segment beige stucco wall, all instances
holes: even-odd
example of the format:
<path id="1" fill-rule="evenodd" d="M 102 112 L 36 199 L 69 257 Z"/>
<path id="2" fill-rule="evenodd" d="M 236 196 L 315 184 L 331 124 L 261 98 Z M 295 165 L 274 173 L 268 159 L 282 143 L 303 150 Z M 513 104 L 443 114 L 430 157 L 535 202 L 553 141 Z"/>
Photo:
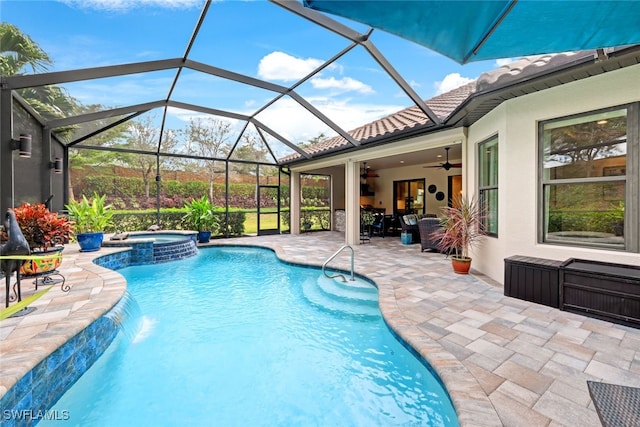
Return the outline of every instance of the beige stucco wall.
<path id="1" fill-rule="evenodd" d="M 640 254 L 634 253 L 543 244 L 537 244 L 537 125 L 541 121 L 627 103 L 640 101 L 640 65 L 638 65 L 521 97 L 506 102 L 468 129 L 467 150 L 468 157 L 467 184 L 470 189 L 476 189 L 476 151 L 478 143 L 495 134 L 499 135 L 499 238 L 485 238 L 480 250 L 474 254 L 473 267 L 502 283 L 504 279 L 504 258 L 514 255 L 525 255 L 560 260 L 571 258 L 581 258 L 640 265 Z"/>
<path id="2" fill-rule="evenodd" d="M 537 243 L 537 126 L 540 121 L 640 101 L 640 64 L 510 100 L 505 102 L 467 129 L 452 129 L 374 148 L 345 153 L 292 168 L 299 170 L 328 170 L 334 167 L 334 208 L 345 208 L 353 228 L 346 238 L 357 239 L 356 225 L 359 212 L 359 198 L 345 191 L 346 181 L 345 168 L 353 167 L 352 173 L 358 175 L 361 162 L 375 158 L 439 147 L 462 142 L 463 146 L 462 155 L 463 168 L 452 170 L 447 173 L 463 175 L 463 189 L 466 195 L 474 197 L 477 186 L 476 177 L 477 160 L 476 156 L 477 144 L 495 135 L 499 135 L 499 237 L 486 237 L 479 248 L 473 252 L 473 268 L 502 283 L 504 279 L 504 259 L 515 254 L 561 260 L 581 258 L 640 265 L 640 254 L 635 253 L 543 244 Z M 393 180 L 426 178 L 426 185 L 433 184 L 446 193 L 447 175 L 440 170 L 423 169 L 420 165 L 376 170 L 380 178 L 373 179 L 375 190 L 374 206 L 386 208 L 388 213 L 392 213 Z M 427 213 L 437 213 L 439 206 L 432 195 L 427 193 Z M 353 206 L 349 206 L 349 197 L 353 197 Z M 357 193 L 356 185 L 352 190 Z"/>

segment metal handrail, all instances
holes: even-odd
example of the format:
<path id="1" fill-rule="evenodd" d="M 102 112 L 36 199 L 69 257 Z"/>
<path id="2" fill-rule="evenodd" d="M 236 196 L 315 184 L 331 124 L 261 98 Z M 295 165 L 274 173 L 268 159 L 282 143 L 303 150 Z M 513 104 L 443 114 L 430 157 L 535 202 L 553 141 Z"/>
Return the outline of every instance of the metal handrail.
<path id="1" fill-rule="evenodd" d="M 351 272 L 350 281 L 355 281 L 354 274 L 354 250 L 352 246 L 348 245 L 344 245 L 324 262 L 322 266 L 322 271 L 324 275 L 328 278 L 332 279 L 333 278 L 340 277 L 344 283 L 347 281 L 344 275 L 337 273 L 335 275 L 331 275 L 327 274 L 325 270 L 328 263 L 334 259 L 337 255 L 341 253 L 344 249 L 349 248 L 351 252 Z"/>

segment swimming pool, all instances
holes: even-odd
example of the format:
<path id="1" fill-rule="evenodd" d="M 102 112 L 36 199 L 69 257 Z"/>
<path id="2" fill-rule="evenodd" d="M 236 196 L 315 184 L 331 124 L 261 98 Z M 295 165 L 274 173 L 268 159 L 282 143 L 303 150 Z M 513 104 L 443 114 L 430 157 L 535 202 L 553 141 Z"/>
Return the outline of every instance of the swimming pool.
<path id="1" fill-rule="evenodd" d="M 429 370 L 392 335 L 375 307 L 376 291 L 371 284 L 358 280 L 356 290 L 326 282 L 318 269 L 280 263 L 272 252 L 262 248 L 205 248 L 195 257 L 164 265 L 128 267 L 119 271 L 128 279 L 130 295 L 138 307 L 125 325 L 133 334 L 120 333 L 105 353 L 51 409 L 69 412 L 71 422 L 77 425 L 190 425 L 194 424 L 239 425 L 407 425 L 443 426 L 458 425 L 455 413 L 445 390 Z"/>

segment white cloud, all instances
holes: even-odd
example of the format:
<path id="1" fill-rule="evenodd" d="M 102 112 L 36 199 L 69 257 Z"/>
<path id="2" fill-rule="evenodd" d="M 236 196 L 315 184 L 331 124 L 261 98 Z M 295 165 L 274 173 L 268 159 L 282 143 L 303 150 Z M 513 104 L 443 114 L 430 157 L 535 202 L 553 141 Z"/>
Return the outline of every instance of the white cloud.
<path id="1" fill-rule="evenodd" d="M 144 7 L 155 7 L 171 9 L 180 9 L 199 8 L 202 4 L 202 0 L 61 0 L 61 2 L 66 4 L 71 7 L 76 7 L 76 8 L 123 12 L 132 9 Z"/>
<path id="2" fill-rule="evenodd" d="M 503 58 L 501 59 L 497 59 L 496 62 L 495 61 L 497 67 L 501 67 L 509 64 L 517 60 L 513 58 Z"/>
<path id="3" fill-rule="evenodd" d="M 474 80 L 473 78 L 462 77 L 459 73 L 452 73 L 445 76 L 445 78 L 441 81 L 435 81 L 436 94 L 441 94 L 457 88 Z"/>
<path id="4" fill-rule="evenodd" d="M 258 72 L 258 77 L 268 80 L 291 81 L 295 81 L 300 79 L 307 75 L 319 66 L 323 64 L 322 60 L 311 58 L 303 59 L 297 58 L 282 52 L 277 51 L 269 54 L 262 58 L 259 63 Z"/>
<path id="5" fill-rule="evenodd" d="M 311 118 L 309 112 L 299 106 L 295 101 L 288 99 L 283 99 L 258 115 L 257 119 L 271 128 L 292 142 L 308 141 L 322 133 L 332 137 L 336 133 L 320 120 Z M 307 101 L 316 106 L 325 115 L 344 130 L 349 131 L 365 124 L 401 110 L 405 106 L 397 105 L 386 105 L 359 103 L 352 103 L 350 99 L 342 100 L 337 100 L 330 98 L 314 98 Z"/>
<path id="6" fill-rule="evenodd" d="M 316 89 L 336 89 L 341 92 L 354 91 L 363 94 L 371 94 L 375 92 L 369 85 L 349 77 L 345 77 L 340 79 L 336 79 L 333 77 L 328 78 L 313 78 L 311 81 L 312 86 Z"/>

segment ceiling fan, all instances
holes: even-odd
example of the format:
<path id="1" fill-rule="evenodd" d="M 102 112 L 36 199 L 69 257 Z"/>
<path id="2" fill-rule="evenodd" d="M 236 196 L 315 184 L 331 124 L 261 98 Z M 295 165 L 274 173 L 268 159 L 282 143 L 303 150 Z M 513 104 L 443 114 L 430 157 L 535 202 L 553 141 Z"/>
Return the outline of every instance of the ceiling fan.
<path id="1" fill-rule="evenodd" d="M 448 159 L 449 151 L 450 147 L 445 147 L 446 153 L 446 162 L 439 165 L 433 166 L 424 166 L 422 167 L 429 168 L 442 168 L 448 171 L 449 169 L 454 168 L 460 168 L 462 167 L 462 163 L 450 163 Z"/>
<path id="2" fill-rule="evenodd" d="M 360 176 L 364 179 L 369 178 L 375 178 L 380 176 L 376 173 L 376 172 L 368 170 L 366 162 L 363 162 L 363 167 L 362 172 Z"/>

